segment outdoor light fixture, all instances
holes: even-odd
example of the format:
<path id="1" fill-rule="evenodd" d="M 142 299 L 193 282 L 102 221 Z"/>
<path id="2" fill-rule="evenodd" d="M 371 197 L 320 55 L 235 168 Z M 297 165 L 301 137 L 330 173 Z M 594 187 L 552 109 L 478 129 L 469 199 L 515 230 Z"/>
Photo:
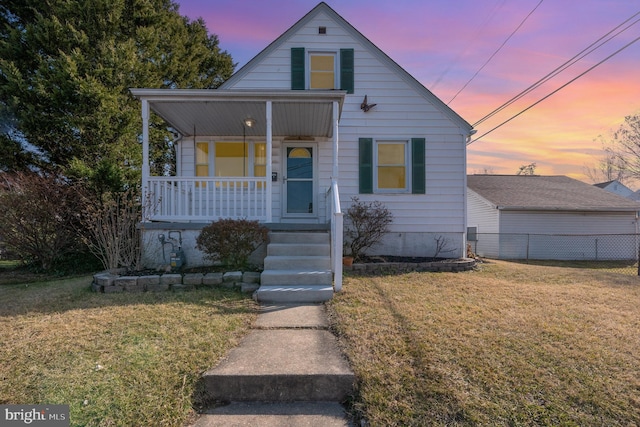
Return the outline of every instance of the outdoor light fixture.
<path id="1" fill-rule="evenodd" d="M 255 122 L 256 121 L 252 118 L 250 117 L 246 117 L 243 122 L 245 126 L 250 128 L 254 126 Z"/>

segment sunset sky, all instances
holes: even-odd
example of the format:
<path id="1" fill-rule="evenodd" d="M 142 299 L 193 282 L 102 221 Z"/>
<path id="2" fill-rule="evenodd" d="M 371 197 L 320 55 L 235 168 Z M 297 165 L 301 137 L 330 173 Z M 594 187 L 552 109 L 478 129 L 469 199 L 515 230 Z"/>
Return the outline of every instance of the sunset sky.
<path id="1" fill-rule="evenodd" d="M 623 28 L 640 19 L 640 3 L 636 0 L 390 0 L 327 0 L 327 4 L 472 125 L 495 109 L 556 69 L 628 19 L 634 17 Z M 603 151 L 599 135 L 606 137 L 623 122 L 625 116 L 640 112 L 640 40 L 542 102 L 468 147 L 468 172 L 513 174 L 523 165 L 536 162 L 538 175 L 562 174 L 589 182 L 585 174 L 585 166 L 595 166 Z M 194 19 L 202 16 L 210 32 L 218 36 L 221 48 L 229 52 L 240 68 L 319 3 L 314 0 L 179 0 L 180 13 Z M 475 127 L 479 137 L 560 87 L 640 36 L 639 22 L 498 114 Z M 510 39 L 506 40 L 526 18 L 525 22 Z M 479 71 L 503 43 L 499 52 Z M 450 101 L 467 84 L 466 88 Z"/>

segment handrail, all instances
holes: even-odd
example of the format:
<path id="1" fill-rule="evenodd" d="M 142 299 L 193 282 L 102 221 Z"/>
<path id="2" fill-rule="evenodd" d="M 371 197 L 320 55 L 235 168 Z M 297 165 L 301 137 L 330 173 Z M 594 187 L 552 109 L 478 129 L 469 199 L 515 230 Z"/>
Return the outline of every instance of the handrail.
<path id="1" fill-rule="evenodd" d="M 331 212 L 330 221 L 331 219 L 331 260 L 332 270 L 334 274 L 334 285 L 336 293 L 342 291 L 342 258 L 343 236 L 343 215 L 341 211 L 340 203 L 339 190 L 337 180 L 332 179 L 331 185 L 326 194 L 330 198 Z"/>

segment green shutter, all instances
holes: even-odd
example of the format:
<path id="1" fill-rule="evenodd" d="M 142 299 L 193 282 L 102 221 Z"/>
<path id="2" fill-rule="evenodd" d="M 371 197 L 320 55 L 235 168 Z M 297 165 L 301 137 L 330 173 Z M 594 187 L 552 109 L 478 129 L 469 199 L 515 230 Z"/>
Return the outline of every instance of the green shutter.
<path id="1" fill-rule="evenodd" d="M 411 172 L 412 176 L 412 194 L 425 194 L 426 169 L 425 164 L 425 138 L 412 138 L 411 143 L 411 156 L 412 168 Z"/>
<path id="2" fill-rule="evenodd" d="M 373 138 L 359 138 L 359 193 L 364 194 L 373 194 Z"/>
<path id="3" fill-rule="evenodd" d="M 305 48 L 291 48 L 291 90 L 305 90 Z"/>
<path id="4" fill-rule="evenodd" d="M 340 49 L 340 79 L 341 89 L 347 91 L 348 94 L 354 94 L 354 49 Z"/>

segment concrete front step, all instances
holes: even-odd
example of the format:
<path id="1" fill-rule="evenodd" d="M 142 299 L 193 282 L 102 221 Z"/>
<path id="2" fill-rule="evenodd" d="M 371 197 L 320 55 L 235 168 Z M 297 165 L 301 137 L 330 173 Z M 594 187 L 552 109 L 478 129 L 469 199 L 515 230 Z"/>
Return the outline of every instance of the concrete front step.
<path id="1" fill-rule="evenodd" d="M 319 256 L 291 255 L 275 256 L 269 255 L 264 260 L 264 270 L 331 270 L 331 265 L 330 256 Z"/>
<path id="2" fill-rule="evenodd" d="M 267 247 L 267 256 L 284 256 L 288 255 L 295 256 L 327 256 L 330 252 L 330 245 L 327 243 L 302 243 L 298 244 L 284 243 L 275 243 L 271 242 Z"/>
<path id="3" fill-rule="evenodd" d="M 333 285 L 309 285 L 303 286 L 287 285 L 285 286 L 261 285 L 254 295 L 257 301 L 263 303 L 318 303 L 331 300 L 333 296 Z"/>
<path id="4" fill-rule="evenodd" d="M 206 397 L 213 401 L 252 401 L 275 402 L 298 401 L 327 401 L 342 402 L 352 391 L 354 376 L 346 361 L 338 351 L 334 337 L 329 331 L 308 329 L 288 329 L 284 330 L 254 330 L 242 340 L 240 346 L 233 349 L 222 363 L 203 375 Z"/>
<path id="5" fill-rule="evenodd" d="M 240 426 L 255 427 L 253 426 L 268 427 L 347 427 L 351 425 L 348 420 L 344 408 L 337 402 L 298 402 L 276 403 L 248 402 L 234 402 L 228 405 L 215 408 L 205 412 L 192 427 L 219 427 Z"/>
<path id="6" fill-rule="evenodd" d="M 333 277 L 331 270 L 266 270 L 261 273 L 261 284 L 267 286 L 277 285 L 278 286 L 285 286 L 290 285 L 294 286 L 317 285 L 331 285 Z"/>
<path id="7" fill-rule="evenodd" d="M 329 233 L 325 232 L 271 232 L 269 235 L 269 243 L 280 243 L 303 244 L 330 244 L 330 238 Z"/>

